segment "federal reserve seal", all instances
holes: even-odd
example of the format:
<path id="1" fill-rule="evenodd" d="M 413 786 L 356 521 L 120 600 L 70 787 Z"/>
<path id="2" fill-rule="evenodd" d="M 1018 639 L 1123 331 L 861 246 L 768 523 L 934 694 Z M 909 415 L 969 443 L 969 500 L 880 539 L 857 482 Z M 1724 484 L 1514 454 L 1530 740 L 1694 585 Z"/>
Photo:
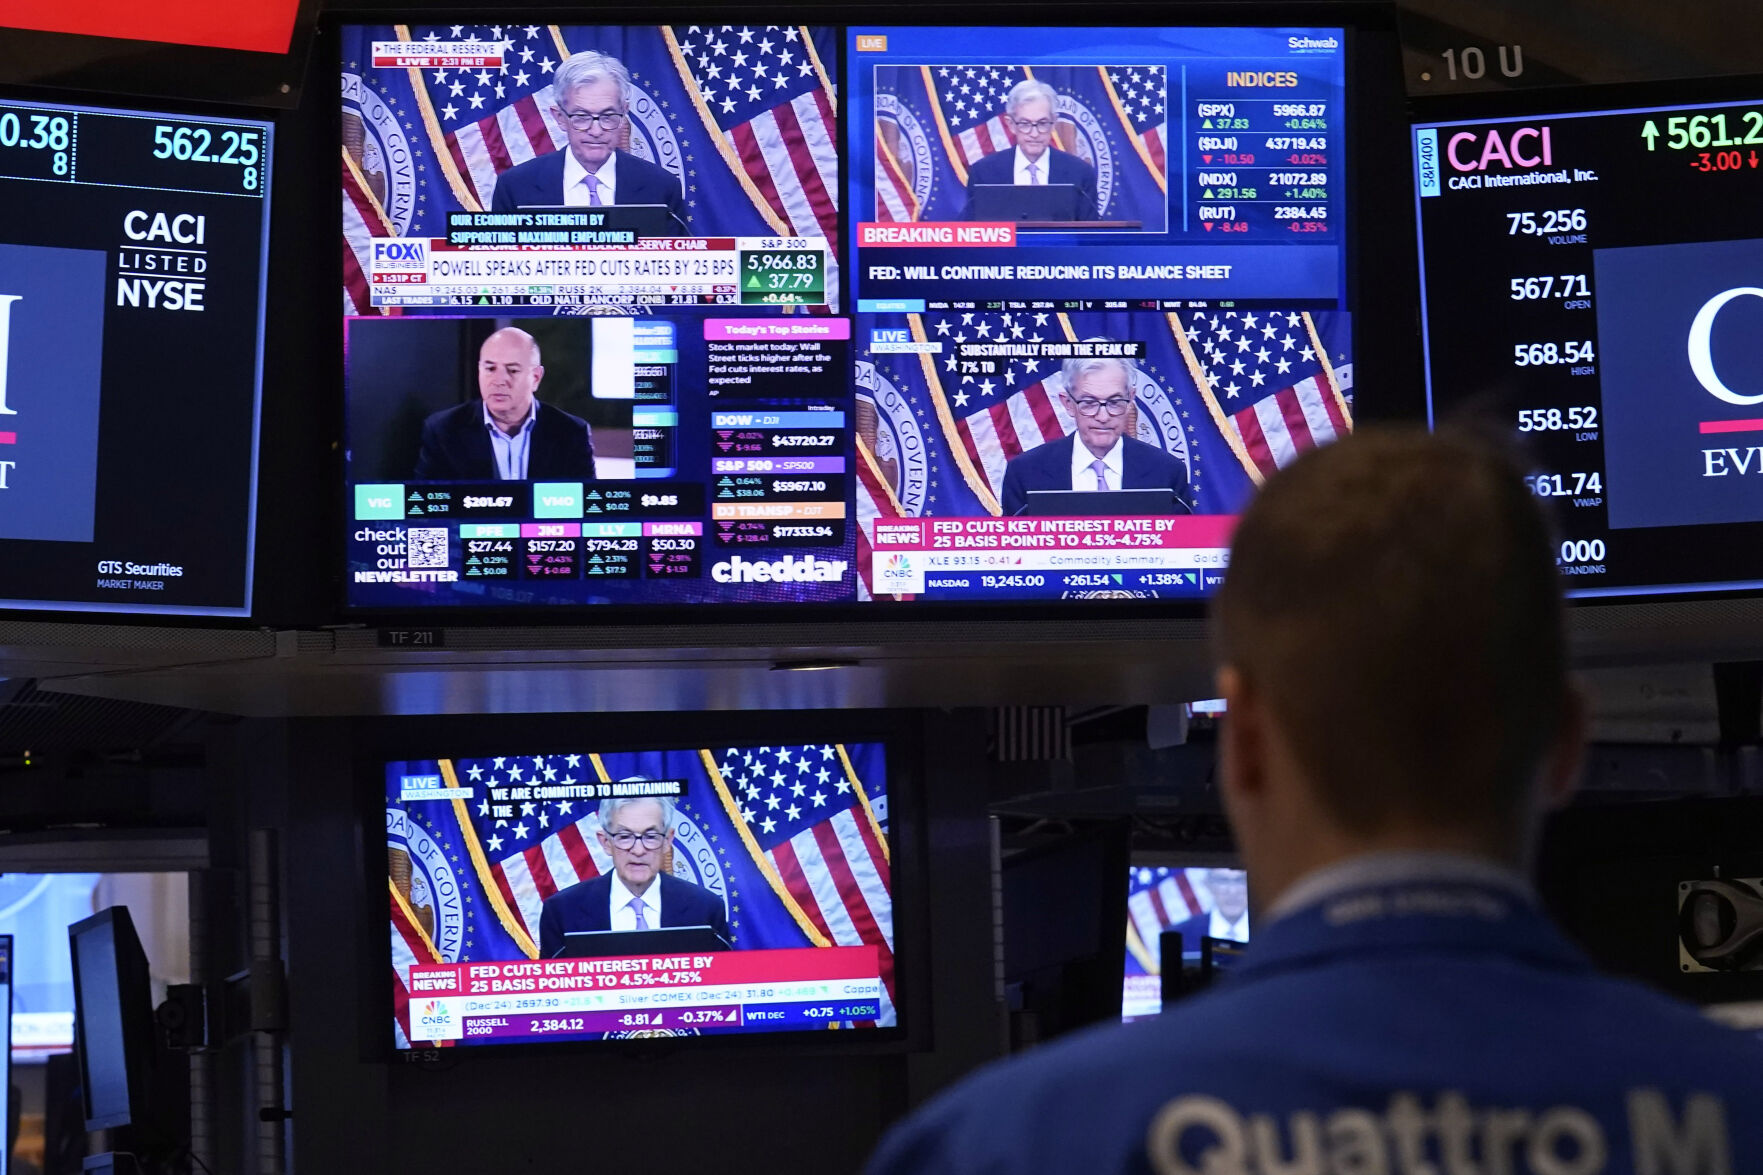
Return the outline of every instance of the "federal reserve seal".
<path id="1" fill-rule="evenodd" d="M 424 931 L 444 962 L 459 962 L 465 929 L 464 898 L 458 878 L 443 849 L 423 825 L 399 807 L 387 807 L 388 867 L 391 881 L 410 908 L 418 926 Z"/>
<path id="2" fill-rule="evenodd" d="M 859 361 L 856 365 L 858 434 L 875 459 L 884 483 L 893 491 L 905 516 L 917 517 L 923 514 L 928 494 L 930 470 L 925 438 L 909 401 L 871 361 Z"/>
<path id="3" fill-rule="evenodd" d="M 395 112 L 384 97 L 365 83 L 360 75 L 346 72 L 342 74 L 342 147 L 361 175 L 369 191 L 394 228 L 396 237 L 408 236 L 417 205 L 418 182 L 410 144 Z"/>
<path id="4" fill-rule="evenodd" d="M 1113 147 L 1104 131 L 1103 124 L 1089 107 L 1068 93 L 1060 93 L 1058 104 L 1058 118 L 1074 129 L 1074 153 L 1094 167 L 1097 178 L 1097 204 L 1102 211 L 1108 209 L 1116 181 L 1116 173 Z"/>
<path id="5" fill-rule="evenodd" d="M 876 148 L 879 160 L 885 157 L 898 166 L 899 174 L 905 179 L 914 201 L 914 208 L 905 210 L 907 219 L 917 219 L 930 198 L 935 174 L 935 167 L 929 134 L 908 105 L 901 103 L 897 95 L 891 92 L 879 92 L 874 96 L 878 126 Z M 877 183 L 875 219 L 883 219 L 883 196 Z"/>

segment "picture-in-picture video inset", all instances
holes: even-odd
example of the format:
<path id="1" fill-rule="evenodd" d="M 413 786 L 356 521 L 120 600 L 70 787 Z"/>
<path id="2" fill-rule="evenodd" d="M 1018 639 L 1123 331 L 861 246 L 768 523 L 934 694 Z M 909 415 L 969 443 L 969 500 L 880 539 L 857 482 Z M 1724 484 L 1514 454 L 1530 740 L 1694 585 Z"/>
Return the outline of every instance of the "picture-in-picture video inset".
<path id="1" fill-rule="evenodd" d="M 395 762 L 386 767 L 388 877 L 396 1043 L 399 1048 L 886 1027 L 897 1025 L 890 840 L 884 747 L 864 742 L 641 752 L 548 754 Z"/>

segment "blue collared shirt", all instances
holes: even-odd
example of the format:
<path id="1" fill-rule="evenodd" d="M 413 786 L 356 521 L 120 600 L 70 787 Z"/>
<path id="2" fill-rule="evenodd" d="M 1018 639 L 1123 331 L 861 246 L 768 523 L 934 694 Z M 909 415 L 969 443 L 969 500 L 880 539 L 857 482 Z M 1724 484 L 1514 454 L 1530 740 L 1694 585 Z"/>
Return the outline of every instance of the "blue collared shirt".
<path id="1" fill-rule="evenodd" d="M 532 403 L 525 421 L 513 435 L 508 434 L 492 416 L 486 404 L 483 409 L 483 421 L 491 439 L 500 480 L 528 480 L 531 436 L 539 406 L 536 398 Z"/>

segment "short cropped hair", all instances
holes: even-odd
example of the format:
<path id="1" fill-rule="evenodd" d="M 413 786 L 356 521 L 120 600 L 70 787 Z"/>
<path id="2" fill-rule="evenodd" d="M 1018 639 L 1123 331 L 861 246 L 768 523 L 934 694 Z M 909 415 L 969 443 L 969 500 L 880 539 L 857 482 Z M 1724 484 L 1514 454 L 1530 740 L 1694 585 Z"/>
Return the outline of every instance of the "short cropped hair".
<path id="1" fill-rule="evenodd" d="M 662 828 L 671 828 L 674 822 L 677 806 L 669 796 L 631 796 L 627 797 L 608 798 L 601 801 L 598 812 L 602 829 L 609 828 L 619 810 L 634 803 L 653 801 L 659 804 L 662 815 Z"/>
<path id="2" fill-rule="evenodd" d="M 1487 437 L 1375 428 L 1305 456 L 1272 478 L 1240 519 L 1214 613 L 1220 658 L 1262 696 L 1332 817 L 1352 832 L 1374 832 L 1401 821 L 1518 835 L 1535 775 L 1566 718 L 1569 694 L 1564 618 L 1550 528 L 1511 455 Z"/>
<path id="3" fill-rule="evenodd" d="M 560 105 L 568 102 L 571 94 L 577 88 L 611 78 L 618 83 L 621 103 L 627 107 L 632 97 L 633 87 L 631 77 L 623 63 L 616 58 L 593 50 L 574 53 L 558 67 L 553 79 L 553 92 Z"/>
<path id="4" fill-rule="evenodd" d="M 1026 79 L 1015 84 L 1008 94 L 1006 101 L 1006 113 L 1013 116 L 1016 110 L 1026 101 L 1036 97 L 1044 98 L 1049 106 L 1049 117 L 1057 117 L 1058 97 L 1057 92 L 1047 83 L 1034 79 Z"/>
<path id="5" fill-rule="evenodd" d="M 1118 367 L 1125 375 L 1129 391 L 1136 387 L 1137 365 L 1131 357 L 1085 357 L 1064 359 L 1061 370 L 1065 391 L 1068 397 L 1075 397 L 1079 379 L 1093 371 L 1109 367 Z"/>

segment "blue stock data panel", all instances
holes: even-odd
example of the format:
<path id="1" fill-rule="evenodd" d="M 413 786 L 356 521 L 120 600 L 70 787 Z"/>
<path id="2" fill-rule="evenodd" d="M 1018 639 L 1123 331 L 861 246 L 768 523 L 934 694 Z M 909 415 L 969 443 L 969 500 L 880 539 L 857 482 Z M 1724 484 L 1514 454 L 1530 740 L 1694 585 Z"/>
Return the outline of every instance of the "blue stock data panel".
<path id="1" fill-rule="evenodd" d="M 1520 433 L 1533 466 L 1528 482 L 1554 508 L 1560 532 L 1557 558 L 1570 592 L 1587 598 L 1763 589 L 1763 363 L 1754 344 L 1763 326 L 1763 246 L 1754 212 L 1763 196 L 1763 100 L 1421 124 L 1413 129 L 1417 213 L 1420 231 L 1429 412 L 1436 425 L 1464 415 L 1492 417 Z"/>

